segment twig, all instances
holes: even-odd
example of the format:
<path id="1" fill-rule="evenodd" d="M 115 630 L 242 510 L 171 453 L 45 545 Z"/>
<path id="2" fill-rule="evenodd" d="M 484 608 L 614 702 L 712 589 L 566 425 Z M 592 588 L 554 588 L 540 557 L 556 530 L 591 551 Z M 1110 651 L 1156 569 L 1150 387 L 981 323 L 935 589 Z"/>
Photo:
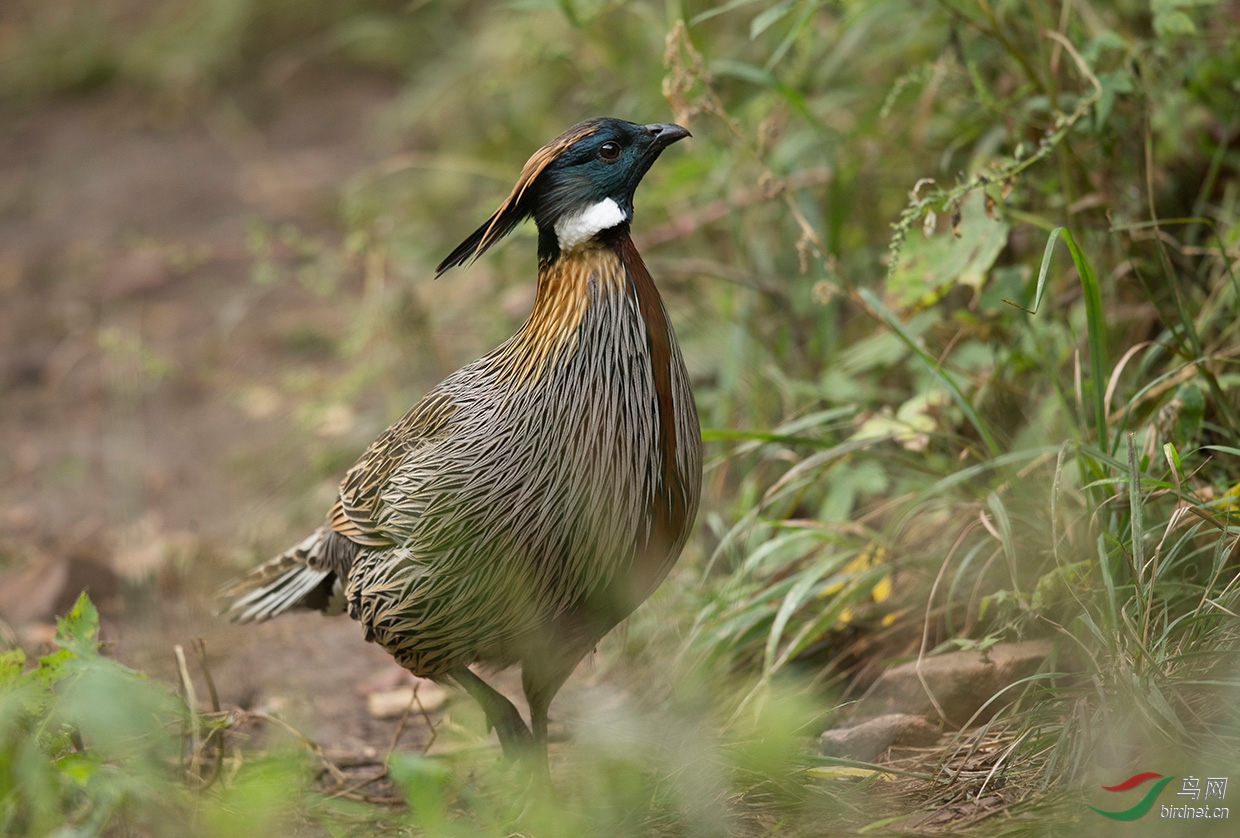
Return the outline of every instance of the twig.
<path id="1" fill-rule="evenodd" d="M 344 782 L 338 783 L 338 790 L 327 796 L 329 800 L 343 797 L 349 799 L 361 799 L 369 802 L 386 801 L 391 798 L 383 798 L 373 795 L 357 794 L 359 790 L 370 784 L 386 777 L 388 772 L 386 766 L 382 766 L 380 771 L 374 776 L 365 779 L 343 788 L 339 788 Z M 398 800 L 394 802 L 402 802 Z"/>
<path id="2" fill-rule="evenodd" d="M 800 230 L 801 236 L 796 246 L 802 272 L 808 271 L 808 258 L 813 253 L 825 262 L 829 253 L 825 244 L 786 187 L 786 183 L 770 168 L 759 149 L 752 144 L 739 123 L 727 110 L 717 93 L 703 56 L 691 43 L 684 20 L 676 22 L 665 40 L 664 66 L 670 71 L 663 81 L 663 93 L 678 118 L 687 118 L 693 113 L 707 113 L 719 119 L 762 170 L 759 188 L 767 191 L 771 198 L 781 198 Z M 687 93 L 695 80 L 702 82 L 703 90 L 691 104 Z"/>
<path id="3" fill-rule="evenodd" d="M 694 212 L 684 215 L 639 236 L 637 243 L 640 248 L 662 244 L 685 237 L 710 224 L 725 218 L 734 212 L 750 206 L 781 198 L 790 193 L 828 184 L 833 178 L 833 171 L 826 167 L 818 167 L 783 178 L 775 178 L 768 184 L 747 190 L 734 197 L 712 201 Z"/>
<path id="4" fill-rule="evenodd" d="M 413 707 L 417 701 L 419 684 L 415 684 L 411 692 L 411 697 L 404 710 L 397 726 L 395 730 L 386 755 L 383 762 L 386 766 L 399 741 L 405 729 L 408 719 Z"/>
<path id="5" fill-rule="evenodd" d="M 186 704 L 188 708 L 191 730 L 191 743 L 190 772 L 195 777 L 199 777 L 199 767 L 200 755 L 199 751 L 200 739 L 199 723 L 197 711 L 197 696 L 189 673 L 183 647 L 179 644 L 175 644 L 174 649 Z"/>
<path id="6" fill-rule="evenodd" d="M 302 741 L 305 746 L 319 759 L 328 772 L 332 774 L 339 784 L 343 784 L 347 779 L 346 775 L 325 755 L 321 746 L 287 722 L 277 717 L 262 711 L 247 711 L 246 716 L 266 721 L 284 729 Z"/>
<path id="7" fill-rule="evenodd" d="M 221 710 L 218 693 L 207 662 L 205 647 L 205 641 L 200 637 L 195 640 L 194 646 L 199 665 L 203 673 L 211 703 L 213 714 L 220 714 Z M 204 789 L 209 787 L 219 778 L 226 755 L 225 739 L 223 729 L 219 727 L 212 727 L 209 732 L 204 747 L 214 735 L 216 746 L 216 756 L 211 774 L 202 784 L 200 788 Z"/>
<path id="8" fill-rule="evenodd" d="M 1073 59 L 1078 69 L 1091 83 L 1095 89 L 1095 97 L 1101 97 L 1103 88 L 1098 78 L 1089 67 L 1070 40 L 1059 32 L 1046 30 L 1039 33 L 1044 37 L 1051 39 L 1064 48 Z"/>
<path id="9" fill-rule="evenodd" d="M 422 703 L 415 686 L 414 695 L 419 711 L 423 718 L 431 735 L 422 749 L 423 756 L 427 753 L 432 745 L 437 739 L 438 733 L 438 729 L 431 718 L 428 712 Z"/>
<path id="10" fill-rule="evenodd" d="M 1098 79 L 1071 43 L 1057 32 L 1043 31 L 1043 36 L 1063 46 L 1094 90 L 1082 97 L 1076 109 L 1070 114 L 1057 113 L 1052 126 L 1046 130 L 1033 151 L 1026 153 L 1022 142 L 1009 160 L 993 163 L 987 172 L 979 172 L 948 190 L 936 188 L 924 197 L 914 196 L 906 206 L 893 226 L 893 234 L 888 246 L 888 259 L 887 278 L 891 277 L 899 268 L 900 258 L 908 232 L 916 221 L 923 218 L 926 212 L 935 208 L 958 206 L 969 193 L 993 184 L 1009 183 L 1024 171 L 1049 156 L 1070 131 L 1101 99 L 1103 89 Z"/>

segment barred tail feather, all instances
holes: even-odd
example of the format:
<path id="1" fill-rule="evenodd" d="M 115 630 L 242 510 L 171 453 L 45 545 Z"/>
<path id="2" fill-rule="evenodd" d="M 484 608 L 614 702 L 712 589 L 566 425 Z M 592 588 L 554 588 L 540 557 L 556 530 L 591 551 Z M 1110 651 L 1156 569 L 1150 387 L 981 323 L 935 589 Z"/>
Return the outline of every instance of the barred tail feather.
<path id="1" fill-rule="evenodd" d="M 344 610 L 340 583 L 333 570 L 322 570 L 315 567 L 325 536 L 324 530 L 320 529 L 292 548 L 229 584 L 220 593 L 221 598 L 232 601 L 221 610 L 231 621 L 240 623 L 263 622 L 291 609 L 321 610 L 327 613 L 340 613 Z"/>

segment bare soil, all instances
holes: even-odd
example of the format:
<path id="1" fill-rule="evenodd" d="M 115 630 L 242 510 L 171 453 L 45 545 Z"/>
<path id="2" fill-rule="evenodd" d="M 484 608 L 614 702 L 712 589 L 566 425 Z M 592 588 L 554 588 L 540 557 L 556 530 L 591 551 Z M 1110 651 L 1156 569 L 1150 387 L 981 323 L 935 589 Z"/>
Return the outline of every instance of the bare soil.
<path id="1" fill-rule="evenodd" d="M 375 160 L 373 128 L 395 91 L 389 82 L 366 78 L 310 78 L 279 96 L 172 110 L 109 92 L 4 110 L 0 128 L 0 629 L 36 652 L 50 641 L 53 621 L 86 585 L 102 609 L 102 633 L 114 656 L 172 684 L 178 680 L 172 647 L 204 638 L 211 672 L 224 706 L 278 710 L 318 743 L 343 750 L 388 747 L 395 722 L 370 718 L 364 694 L 410 681 L 351 621 L 301 613 L 258 626 L 232 626 L 215 617 L 212 593 L 220 582 L 302 535 L 326 506 L 304 500 L 329 497 L 334 477 L 307 473 L 304 452 L 290 450 L 288 430 L 298 406 L 280 397 L 282 382 L 309 366 L 345 363 L 296 339 L 297 335 L 341 336 L 347 324 L 332 298 L 296 284 L 255 282 L 252 229 L 289 223 L 331 241 L 343 236 L 333 211 L 340 182 Z M 440 370 L 422 369 L 411 358 L 409 379 L 432 381 Z M 414 746 L 427 734 L 414 720 L 403 741 Z"/>

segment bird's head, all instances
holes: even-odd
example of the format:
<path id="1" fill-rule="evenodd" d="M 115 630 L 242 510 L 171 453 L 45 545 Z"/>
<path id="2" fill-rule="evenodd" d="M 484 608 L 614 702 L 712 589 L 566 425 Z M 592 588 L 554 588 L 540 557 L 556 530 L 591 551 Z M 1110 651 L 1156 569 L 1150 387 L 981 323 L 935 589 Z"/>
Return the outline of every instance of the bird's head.
<path id="1" fill-rule="evenodd" d="M 437 268 L 437 275 L 478 257 L 527 217 L 534 218 L 540 233 L 540 254 L 572 250 L 602 232 L 631 222 L 634 194 L 638 184 L 665 147 L 690 135 L 685 128 L 671 123 L 642 125 L 611 118 L 594 118 L 575 125 L 535 153 L 526 164 L 510 195 L 488 220 L 458 246 Z"/>

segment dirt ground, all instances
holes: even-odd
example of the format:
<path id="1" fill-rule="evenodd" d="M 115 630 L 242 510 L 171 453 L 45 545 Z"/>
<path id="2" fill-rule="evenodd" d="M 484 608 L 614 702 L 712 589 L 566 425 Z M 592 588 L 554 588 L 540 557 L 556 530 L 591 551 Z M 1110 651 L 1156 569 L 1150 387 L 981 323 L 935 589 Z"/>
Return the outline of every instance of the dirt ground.
<path id="1" fill-rule="evenodd" d="M 326 506 L 302 500 L 331 497 L 333 478 L 305 474 L 298 456 L 286 457 L 295 405 L 280 400 L 281 382 L 312 364 L 345 364 L 331 355 L 314 356 L 285 337 L 308 324 L 328 335 L 340 335 L 346 325 L 334 300 L 292 283 L 263 284 L 254 280 L 253 226 L 289 223 L 332 241 L 342 236 L 332 211 L 339 183 L 374 160 L 373 127 L 396 90 L 374 79 L 308 79 L 277 99 L 172 113 L 108 92 L 29 107 L 0 121 L 0 557 L 0 630 L 36 652 L 49 641 L 55 613 L 63 613 L 86 584 L 103 612 L 103 634 L 114 656 L 172 684 L 177 681 L 173 647 L 203 637 L 223 705 L 280 711 L 316 742 L 342 750 L 388 747 L 395 723 L 367 713 L 366 695 L 411 681 L 348 620 L 300 613 L 260 626 L 232 626 L 213 616 L 212 590 L 233 573 L 300 537 Z M 427 734 L 413 721 L 402 743 L 415 747 Z M 443 371 L 415 368 L 409 378 L 430 383 Z"/>

